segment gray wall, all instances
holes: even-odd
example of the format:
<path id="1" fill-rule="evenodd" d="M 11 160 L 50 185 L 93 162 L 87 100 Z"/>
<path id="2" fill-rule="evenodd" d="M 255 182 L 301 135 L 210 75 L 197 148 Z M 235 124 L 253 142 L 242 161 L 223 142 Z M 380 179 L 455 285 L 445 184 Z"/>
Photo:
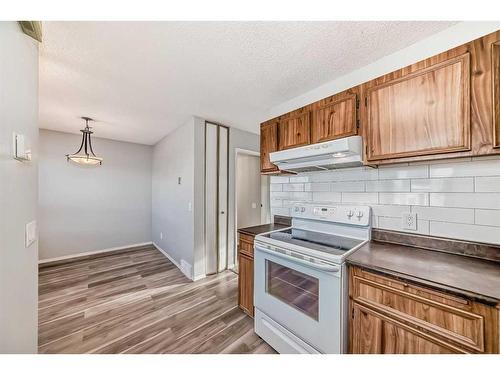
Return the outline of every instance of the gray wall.
<path id="1" fill-rule="evenodd" d="M 0 353 L 36 353 L 37 349 L 38 259 L 38 242 L 33 243 L 29 248 L 25 248 L 24 239 L 25 224 L 37 218 L 38 173 L 37 168 L 38 152 L 37 148 L 38 136 L 38 46 L 36 42 L 21 32 L 16 22 L 0 22 Z M 33 154 L 31 163 L 22 163 L 11 158 L 13 131 L 24 134 Z"/>
<path id="2" fill-rule="evenodd" d="M 80 135 L 44 130 L 40 130 L 39 191 L 40 243 L 40 260 L 48 259 L 88 252 L 143 243 L 151 241 L 151 182 L 152 146 L 142 145 L 97 138 L 93 138 L 93 147 L 95 152 L 104 159 L 102 166 L 88 168 L 75 165 L 66 161 L 65 154 L 75 152 L 81 141 Z M 97 133 L 99 125 L 95 124 Z"/>
<path id="3" fill-rule="evenodd" d="M 194 259 L 194 176 L 194 121 L 191 117 L 187 122 L 168 135 L 155 145 L 153 151 L 152 194 L 152 241 L 165 252 L 176 262 L 180 265 L 183 260 L 193 267 Z M 180 176 L 181 184 L 177 183 Z M 163 232 L 163 239 L 159 234 Z"/>

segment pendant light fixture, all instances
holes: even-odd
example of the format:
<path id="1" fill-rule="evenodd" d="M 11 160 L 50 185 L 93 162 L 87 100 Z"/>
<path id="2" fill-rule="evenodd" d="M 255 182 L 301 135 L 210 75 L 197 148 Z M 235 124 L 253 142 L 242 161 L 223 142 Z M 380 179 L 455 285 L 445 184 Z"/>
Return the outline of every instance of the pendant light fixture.
<path id="1" fill-rule="evenodd" d="M 82 140 L 80 147 L 76 153 L 66 155 L 68 162 L 71 161 L 80 165 L 94 166 L 101 165 L 103 160 L 102 158 L 96 156 L 92 148 L 91 139 L 91 135 L 93 133 L 88 125 L 89 121 L 95 121 L 88 117 L 81 117 L 86 123 L 85 129 L 79 130 L 83 133 Z"/>

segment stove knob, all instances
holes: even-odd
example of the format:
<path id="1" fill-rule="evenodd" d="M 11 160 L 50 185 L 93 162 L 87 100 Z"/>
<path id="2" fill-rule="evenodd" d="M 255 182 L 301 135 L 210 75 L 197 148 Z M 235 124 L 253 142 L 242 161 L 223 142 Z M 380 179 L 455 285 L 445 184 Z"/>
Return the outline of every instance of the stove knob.
<path id="1" fill-rule="evenodd" d="M 301 207 L 301 212 L 305 212 L 305 207 Z"/>
<path id="2" fill-rule="evenodd" d="M 358 211 L 356 215 L 358 218 L 359 219 L 361 219 L 362 215 L 363 217 L 363 212 L 362 211 Z"/>
<path id="3" fill-rule="evenodd" d="M 355 213 L 351 210 L 350 209 L 347 213 L 348 218 L 350 219 L 354 214 Z"/>
<path id="4" fill-rule="evenodd" d="M 294 209 L 295 212 L 298 212 L 299 211 L 299 207 L 296 206 Z"/>

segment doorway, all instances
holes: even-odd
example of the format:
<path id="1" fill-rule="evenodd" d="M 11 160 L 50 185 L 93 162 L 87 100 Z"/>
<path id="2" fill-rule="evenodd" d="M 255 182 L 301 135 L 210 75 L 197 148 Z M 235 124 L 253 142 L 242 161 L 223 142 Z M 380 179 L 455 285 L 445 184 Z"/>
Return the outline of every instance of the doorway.
<path id="1" fill-rule="evenodd" d="M 260 174 L 260 153 L 242 149 L 235 149 L 235 222 L 234 243 L 238 244 L 238 229 L 248 227 L 254 226 L 271 222 L 270 211 L 269 180 L 269 176 Z M 237 258 L 237 246 L 234 246 L 234 254 L 235 264 L 234 271 L 238 269 Z"/>

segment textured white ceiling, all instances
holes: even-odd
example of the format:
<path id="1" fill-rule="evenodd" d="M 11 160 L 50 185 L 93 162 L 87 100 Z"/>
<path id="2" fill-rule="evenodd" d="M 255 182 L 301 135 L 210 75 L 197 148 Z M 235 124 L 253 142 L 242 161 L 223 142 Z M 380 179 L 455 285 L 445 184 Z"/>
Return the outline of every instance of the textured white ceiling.
<path id="1" fill-rule="evenodd" d="M 83 115 L 93 117 L 98 121 L 94 126 L 95 136 L 152 145 L 193 115 L 257 133 L 261 122 L 270 108 L 453 25 L 454 22 L 336 22 L 43 22 L 44 38 L 40 54 L 40 128 L 77 133 L 84 123 L 78 117 Z"/>

